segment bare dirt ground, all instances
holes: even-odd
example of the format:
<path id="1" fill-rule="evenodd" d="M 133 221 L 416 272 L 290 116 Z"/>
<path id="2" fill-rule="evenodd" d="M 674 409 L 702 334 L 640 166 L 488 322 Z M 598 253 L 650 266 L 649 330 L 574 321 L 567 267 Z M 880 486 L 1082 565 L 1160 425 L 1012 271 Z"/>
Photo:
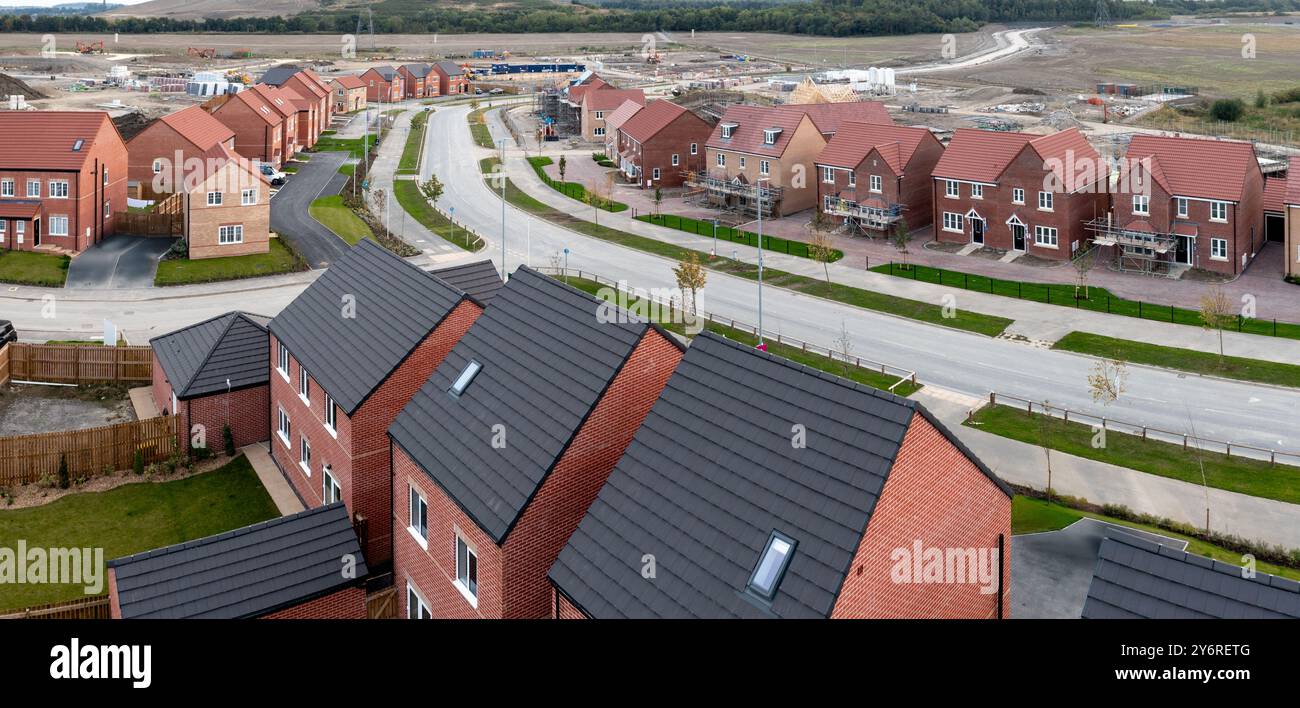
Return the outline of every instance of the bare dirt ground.
<path id="1" fill-rule="evenodd" d="M 11 436 L 90 428 L 135 420 L 135 415 L 125 388 L 120 386 L 94 386 L 72 387 L 11 384 L 0 390 L 0 436 Z"/>

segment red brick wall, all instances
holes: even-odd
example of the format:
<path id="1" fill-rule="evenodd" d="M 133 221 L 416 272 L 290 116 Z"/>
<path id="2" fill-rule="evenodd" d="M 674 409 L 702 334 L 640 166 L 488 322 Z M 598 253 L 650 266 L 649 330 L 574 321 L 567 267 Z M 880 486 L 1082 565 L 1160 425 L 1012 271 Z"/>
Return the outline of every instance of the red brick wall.
<path id="1" fill-rule="evenodd" d="M 117 590 L 115 568 L 108 568 L 108 593 L 110 601 L 110 619 L 121 619 L 121 614 L 120 601 Z"/>
<path id="2" fill-rule="evenodd" d="M 645 188 L 647 181 L 653 181 L 656 187 L 680 187 L 684 182 L 683 171 L 701 171 L 705 169 L 705 152 L 703 147 L 713 129 L 710 125 L 692 113 L 688 112 L 678 116 L 643 145 L 621 134 L 620 140 L 629 160 L 643 169 L 638 185 Z M 689 147 L 693 141 L 698 147 L 698 155 L 691 156 Z M 653 171 L 656 167 L 661 170 L 660 180 L 653 180 Z M 672 166 L 672 158 L 674 154 L 678 155 L 680 165 Z"/>
<path id="3" fill-rule="evenodd" d="M 513 619 L 536 619 L 550 616 L 550 587 L 546 574 L 591 504 L 657 398 L 682 356 L 682 350 L 652 329 L 643 337 L 520 518 L 505 542 L 505 617 Z"/>
<path id="4" fill-rule="evenodd" d="M 932 221 L 934 212 L 931 186 L 933 169 L 943 152 L 943 146 L 937 139 L 927 135 L 914 152 L 908 164 L 904 166 L 902 177 L 895 173 L 874 148 L 854 170 L 855 187 L 848 186 L 848 170 L 835 169 L 833 183 L 824 182 L 820 166 L 816 173 L 819 195 L 819 209 L 824 207 L 826 197 L 838 195 L 843 198 L 863 202 L 875 198 L 887 204 L 900 204 L 904 206 L 903 214 L 910 230 L 929 225 Z M 870 193 L 870 178 L 873 174 L 881 177 L 881 193 Z M 842 223 L 845 219 L 838 217 L 831 217 Z"/>
<path id="5" fill-rule="evenodd" d="M 572 603 L 561 593 L 552 586 L 552 612 L 551 619 L 576 620 L 583 620 L 588 618 L 583 612 Z"/>
<path id="6" fill-rule="evenodd" d="M 461 302 L 389 376 L 350 417 L 340 411 L 337 416 L 337 438 L 325 428 L 324 392 L 314 379 L 310 379 L 310 407 L 298 395 L 299 362 L 291 356 L 288 382 L 277 370 L 279 341 L 272 335 L 270 425 L 272 455 L 294 487 L 310 508 L 323 504 L 322 466 L 329 465 L 351 515 L 362 514 L 368 519 L 364 554 L 370 566 L 378 568 L 390 560 L 391 508 L 388 426 L 482 311 L 479 306 L 467 300 Z M 290 415 L 293 436 L 287 446 L 278 435 L 278 406 Z M 300 467 L 301 439 L 306 436 L 312 452 L 312 467 L 310 476 Z"/>
<path id="7" fill-rule="evenodd" d="M 910 552 L 918 538 L 925 549 L 972 548 L 997 549 L 999 533 L 1004 535 L 1003 595 L 1005 616 L 1010 617 L 1010 499 L 929 422 L 918 414 L 906 435 L 832 613 L 832 618 L 996 618 L 997 592 L 983 594 L 978 583 L 917 583 L 895 582 L 892 576 L 899 548 Z"/>
<path id="8" fill-rule="evenodd" d="M 361 74 L 360 78 L 366 82 L 367 102 L 393 102 L 401 100 L 404 90 L 403 82 L 400 70 L 396 74 L 394 80 L 390 82 L 383 79 L 382 75 L 372 69 Z"/>
<path id="9" fill-rule="evenodd" d="M 288 155 L 285 151 L 287 143 L 292 143 L 292 128 L 287 135 L 283 127 L 285 122 L 278 113 L 273 114 L 277 120 L 275 125 L 270 125 L 239 99 L 229 99 L 213 110 L 212 115 L 235 132 L 235 150 L 245 158 L 267 162 L 278 168 Z"/>
<path id="10" fill-rule="evenodd" d="M 172 410 L 171 397 L 173 390 L 155 353 L 153 360 L 151 389 L 155 404 L 160 412 L 176 413 L 179 417 L 178 430 L 182 431 L 178 437 L 183 449 L 188 451 L 193 425 L 205 425 L 206 444 L 209 448 L 220 453 L 224 445 L 222 433 L 223 425 L 230 423 L 236 448 L 267 440 L 271 424 L 268 415 L 269 386 L 264 385 L 185 400 L 178 400 L 176 410 Z"/>
<path id="11" fill-rule="evenodd" d="M 366 595 L 363 587 L 347 587 L 324 596 L 265 615 L 258 619 L 367 619 Z"/>

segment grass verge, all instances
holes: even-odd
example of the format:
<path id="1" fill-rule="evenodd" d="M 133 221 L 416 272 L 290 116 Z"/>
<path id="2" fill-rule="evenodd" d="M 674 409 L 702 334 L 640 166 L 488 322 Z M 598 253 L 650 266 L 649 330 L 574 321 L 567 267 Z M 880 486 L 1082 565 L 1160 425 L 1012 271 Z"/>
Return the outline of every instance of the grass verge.
<path id="1" fill-rule="evenodd" d="M 1179 445 L 1114 431 L 1106 431 L 1104 447 L 1093 447 L 1094 432 L 1092 426 L 1025 412 L 1018 408 L 996 405 L 982 407 L 965 425 L 990 433 L 1036 446 L 1045 445 L 1051 449 L 1076 456 L 1198 485 L 1202 484 L 1201 464 L 1204 464 L 1204 482 L 1214 488 L 1291 503 L 1300 503 L 1300 468 L 1202 450 L 1186 449 Z"/>
<path id="2" fill-rule="evenodd" d="M 308 266 L 279 238 L 271 238 L 268 253 L 194 260 L 186 259 L 160 260 L 154 283 L 157 287 L 221 281 L 264 276 L 306 270 Z"/>
<path id="3" fill-rule="evenodd" d="M 649 223 L 709 238 L 714 236 L 713 222 L 674 215 L 659 215 L 637 215 L 637 219 Z M 813 257 L 806 242 L 764 235 L 763 240 L 763 248 L 768 251 L 806 258 Z M 757 233 L 719 225 L 716 230 L 717 239 L 757 247 L 758 241 Z M 832 249 L 829 255 L 829 262 L 834 262 L 843 258 L 843 252 L 837 249 Z"/>
<path id="4" fill-rule="evenodd" d="M 69 256 L 28 251 L 6 250 L 0 252 L 0 282 L 48 287 L 64 287 L 70 260 Z"/>
<path id="5" fill-rule="evenodd" d="M 312 217 L 352 246 L 366 238 L 374 239 L 374 235 L 369 226 L 345 205 L 341 196 L 335 195 L 316 198 L 309 206 L 309 212 Z"/>
<path id="6" fill-rule="evenodd" d="M 873 267 L 872 271 L 893 276 L 1037 302 L 1156 321 L 1195 326 L 1204 326 L 1199 311 L 1126 299 L 1114 295 L 1104 288 L 1088 286 L 1086 297 L 1075 297 L 1076 287 L 1072 284 L 1050 284 L 998 279 L 976 274 L 912 264 L 905 267 L 891 262 Z M 1227 329 L 1254 334 L 1300 339 L 1300 324 L 1277 321 L 1238 317 L 1235 324 Z"/>
<path id="7" fill-rule="evenodd" d="M 246 458 L 241 456 L 215 470 L 171 482 L 129 484 L 105 492 L 73 494 L 43 506 L 13 510 L 0 509 L 0 539 L 24 539 L 29 548 L 74 547 L 103 548 L 104 561 L 222 532 L 279 516 L 277 509 Z M 10 609 L 85 597 L 82 586 L 58 584 L 0 584 L 0 608 Z M 104 577 L 103 592 L 107 592 L 106 570 Z"/>
<path id="8" fill-rule="evenodd" d="M 429 112 L 421 111 L 411 120 L 411 127 L 406 140 L 396 173 L 401 174 L 415 174 L 418 170 L 419 161 L 424 139 Z"/>
<path id="9" fill-rule="evenodd" d="M 492 149 L 496 147 L 492 139 L 489 128 L 486 123 L 485 112 L 491 107 L 482 107 L 468 113 L 468 121 L 472 137 L 475 143 L 481 147 Z"/>
<path id="10" fill-rule="evenodd" d="M 430 204 L 421 192 L 414 180 L 400 179 L 394 181 L 393 191 L 397 201 L 402 208 L 430 231 L 447 241 L 471 252 L 481 250 L 487 244 L 476 234 L 455 224 Z"/>
<path id="11" fill-rule="evenodd" d="M 369 135 L 368 138 L 340 138 L 326 135 L 322 133 L 317 143 L 310 149 L 310 153 L 329 152 L 348 152 L 353 159 L 364 159 L 366 152 L 366 142 L 368 139 L 370 152 L 374 151 L 378 136 L 374 134 Z"/>
<path id="12" fill-rule="evenodd" d="M 1300 387 L 1300 365 L 1288 364 L 1241 357 L 1226 356 L 1221 359 L 1217 354 L 1187 349 L 1157 345 L 1075 331 L 1068 334 L 1053 345 L 1055 349 L 1203 374 L 1247 381 L 1294 387 Z"/>

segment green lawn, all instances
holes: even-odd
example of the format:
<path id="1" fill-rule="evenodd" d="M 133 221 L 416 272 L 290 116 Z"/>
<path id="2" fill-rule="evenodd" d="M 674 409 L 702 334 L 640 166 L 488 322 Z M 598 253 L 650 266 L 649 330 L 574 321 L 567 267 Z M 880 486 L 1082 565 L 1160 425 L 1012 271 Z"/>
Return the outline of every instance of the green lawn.
<path id="1" fill-rule="evenodd" d="M 343 202 L 342 195 L 320 197 L 313 201 L 309 208 L 310 216 L 353 246 L 364 238 L 374 239 L 374 234 L 370 227 L 348 207 Z"/>
<path id="2" fill-rule="evenodd" d="M 470 251 L 480 251 L 486 244 L 481 238 L 462 227 L 456 226 L 439 211 L 429 204 L 414 180 L 399 179 L 394 181 L 394 194 L 399 205 L 410 215 L 431 231 L 449 242 Z"/>
<path id="3" fill-rule="evenodd" d="M 413 174 L 417 172 L 429 113 L 421 111 L 411 120 L 411 128 L 404 146 L 397 170 L 397 174 Z"/>
<path id="4" fill-rule="evenodd" d="M 638 215 L 637 219 L 650 223 L 698 235 L 712 238 L 715 232 L 712 222 L 669 214 L 659 215 Z M 763 239 L 763 248 L 768 251 L 808 258 L 812 257 L 809 251 L 808 244 L 804 242 L 765 235 Z M 757 247 L 758 237 L 756 232 L 740 230 L 727 226 L 719 225 L 716 230 L 717 240 L 744 244 L 753 247 Z M 837 249 L 832 249 L 829 261 L 834 262 L 843 258 L 843 252 Z"/>
<path id="5" fill-rule="evenodd" d="M 23 509 L 0 509 L 0 539 L 6 539 L 5 545 L 21 538 L 30 548 L 73 547 L 103 548 L 104 561 L 233 529 L 279 516 L 278 511 L 247 460 L 241 456 L 216 470 L 172 482 L 131 484 L 101 493 L 73 494 L 43 506 Z M 0 584 L 0 609 L 11 609 L 84 597 L 82 586 L 42 584 Z M 108 592 L 105 574 L 103 592 Z"/>
<path id="6" fill-rule="evenodd" d="M 1075 297 L 1076 289 L 1073 284 L 1050 284 L 998 279 L 985 276 L 913 264 L 904 267 L 893 262 L 872 267 L 872 271 L 899 277 L 1020 299 L 1157 321 L 1196 326 L 1203 326 L 1199 311 L 1121 298 L 1103 288 L 1088 286 L 1085 297 Z M 1249 333 L 1300 339 L 1300 324 L 1269 320 L 1239 318 L 1228 329 Z"/>
<path id="7" fill-rule="evenodd" d="M 364 159 L 366 138 L 355 138 L 347 139 L 327 136 L 322 132 L 320 139 L 309 151 L 314 152 L 330 152 L 339 151 L 348 152 L 354 159 Z M 374 146 L 379 137 L 372 133 L 368 138 L 371 153 L 375 150 Z"/>
<path id="8" fill-rule="evenodd" d="M 1195 373 L 1284 386 L 1300 387 L 1300 365 L 1280 363 L 1240 357 L 1225 356 L 1221 361 L 1217 354 L 1114 338 L 1076 331 L 1068 334 L 1054 344 L 1053 348 L 1108 358 L 1175 369 Z"/>
<path id="9" fill-rule="evenodd" d="M 588 189 L 584 184 L 577 182 L 561 181 L 551 178 L 543 168 L 554 163 L 550 157 L 540 156 L 527 158 L 528 162 L 540 179 L 553 189 L 570 198 L 586 203 Z M 611 212 L 620 212 L 628 209 L 628 205 L 608 198 L 601 198 L 597 204 L 597 208 Z"/>
<path id="10" fill-rule="evenodd" d="M 269 253 L 194 260 L 182 259 L 160 260 L 154 285 L 165 286 L 220 281 L 262 276 L 305 270 L 306 266 L 278 237 L 269 240 Z"/>
<path id="11" fill-rule="evenodd" d="M 939 305 L 878 293 L 836 283 L 829 286 L 825 280 L 764 268 L 765 283 L 794 290 L 862 308 L 991 336 L 999 334 L 1012 323 L 1010 319 L 961 310 L 954 311 L 951 317 L 945 317 L 943 308 Z M 592 237 L 679 261 L 693 253 L 698 254 L 702 263 L 710 269 L 756 280 L 757 266 L 685 248 L 651 238 L 629 233 L 587 221 L 548 206 L 520 190 L 507 178 L 506 183 L 506 200 L 523 211 Z M 496 157 L 480 160 L 480 168 L 485 174 L 491 172 L 499 162 Z M 488 178 L 487 185 L 495 190 L 500 190 Z"/>
<path id="12" fill-rule="evenodd" d="M 1202 484 L 1202 474 L 1196 449 L 1183 449 L 1181 445 L 1152 440 L 1110 430 L 1106 432 L 1104 449 L 1092 446 L 1094 434 L 1091 425 L 1052 419 L 1048 423 L 1048 447 L 1069 454 L 1198 485 Z M 1211 487 L 1292 503 L 1300 503 L 1300 468 L 1281 464 L 1271 466 L 1268 462 L 1200 450 L 1199 459 L 1204 465 L 1204 481 Z M 1041 445 L 1040 423 L 1044 421 L 1042 414 L 1029 415 L 1023 409 L 998 405 L 982 407 L 966 425 L 991 433 L 1037 446 Z"/>
<path id="13" fill-rule="evenodd" d="M 887 390 L 899 381 L 899 377 L 886 375 L 879 372 L 858 367 L 846 366 L 841 362 L 820 354 L 805 351 L 800 348 L 775 342 L 768 339 L 768 353 L 881 390 Z M 705 323 L 706 330 L 753 347 L 758 344 L 757 337 L 749 332 L 714 322 Z M 594 295 L 608 286 L 597 281 L 583 278 L 570 277 L 562 279 L 569 285 Z M 685 323 L 673 322 L 671 314 L 660 311 L 659 324 L 669 331 L 685 335 Z M 907 396 L 920 389 L 920 385 L 905 381 L 894 388 L 893 392 L 901 396 Z M 628 308 L 635 308 L 640 298 L 628 297 Z"/>
<path id="14" fill-rule="evenodd" d="M 1235 565 L 1242 565 L 1242 554 L 1185 534 L 1169 531 L 1156 526 L 1138 523 L 1061 505 L 1036 498 L 1017 495 L 1012 501 L 1012 534 L 1022 534 L 1058 530 L 1081 518 L 1091 518 L 1114 524 L 1186 541 L 1188 552 Z M 1256 564 L 1257 571 L 1300 581 L 1300 570 L 1259 560 Z"/>
<path id="15" fill-rule="evenodd" d="M 355 174 L 357 163 L 345 163 L 340 166 L 337 171 L 339 173 L 351 177 Z"/>
<path id="16" fill-rule="evenodd" d="M 468 121 L 472 137 L 475 143 L 481 147 L 492 149 L 497 147 L 493 141 L 484 114 L 490 107 L 484 107 L 475 110 L 468 114 Z"/>
<path id="17" fill-rule="evenodd" d="M 0 282 L 53 287 L 62 287 L 66 280 L 70 258 L 66 256 L 28 251 L 6 250 L 0 252 Z"/>

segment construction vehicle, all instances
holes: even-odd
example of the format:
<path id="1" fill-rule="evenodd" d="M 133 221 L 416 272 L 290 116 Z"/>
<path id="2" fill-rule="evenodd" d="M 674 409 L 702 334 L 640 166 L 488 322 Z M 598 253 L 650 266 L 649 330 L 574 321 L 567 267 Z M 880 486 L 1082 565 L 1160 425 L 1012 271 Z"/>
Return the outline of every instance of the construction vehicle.
<path id="1" fill-rule="evenodd" d="M 104 54 L 104 42 L 100 41 L 91 43 L 86 43 L 78 41 L 76 45 L 77 52 L 81 54 Z"/>
<path id="2" fill-rule="evenodd" d="M 187 56 L 191 57 L 211 59 L 216 57 L 216 48 L 199 48 L 189 47 L 187 50 Z"/>
<path id="3" fill-rule="evenodd" d="M 646 56 L 646 63 L 651 64 L 660 64 L 663 60 L 662 54 L 656 50 L 650 50 Z"/>

